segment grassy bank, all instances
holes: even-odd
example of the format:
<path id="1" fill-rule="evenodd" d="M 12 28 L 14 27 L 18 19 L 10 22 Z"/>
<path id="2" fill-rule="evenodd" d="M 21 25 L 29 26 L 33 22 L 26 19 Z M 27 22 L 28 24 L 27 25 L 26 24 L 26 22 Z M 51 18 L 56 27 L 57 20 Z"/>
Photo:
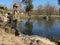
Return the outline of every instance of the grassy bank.
<path id="1" fill-rule="evenodd" d="M 32 16 L 24 15 L 20 15 L 21 18 L 30 18 L 28 17 L 35 18 L 43 18 L 44 16 L 48 16 L 46 15 L 30 15 Z M 49 17 L 56 18 L 60 18 L 60 15 L 52 15 Z"/>

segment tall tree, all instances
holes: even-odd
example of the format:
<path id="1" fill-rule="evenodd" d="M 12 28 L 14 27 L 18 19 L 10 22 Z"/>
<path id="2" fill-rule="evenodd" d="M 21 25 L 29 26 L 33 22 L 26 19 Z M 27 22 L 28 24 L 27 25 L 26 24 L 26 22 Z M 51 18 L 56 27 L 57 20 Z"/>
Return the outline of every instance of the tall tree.
<path id="1" fill-rule="evenodd" d="M 58 4 L 60 4 L 60 0 L 58 0 Z"/>
<path id="2" fill-rule="evenodd" d="M 60 0 L 58 0 L 58 4 L 60 5 Z M 59 16 L 60 14 L 60 7 L 59 9 Z"/>
<path id="3" fill-rule="evenodd" d="M 25 10 L 28 14 L 29 16 L 30 14 L 30 13 L 33 8 L 32 0 L 22 0 L 22 2 L 26 5 Z"/>

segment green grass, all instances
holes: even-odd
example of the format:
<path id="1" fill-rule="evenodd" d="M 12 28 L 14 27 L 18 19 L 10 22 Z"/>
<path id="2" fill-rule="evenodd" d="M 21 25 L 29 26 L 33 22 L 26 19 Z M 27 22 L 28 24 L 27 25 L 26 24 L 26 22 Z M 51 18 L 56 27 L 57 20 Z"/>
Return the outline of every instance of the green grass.
<path id="1" fill-rule="evenodd" d="M 0 10 L 0 12 L 8 12 L 8 10 Z"/>

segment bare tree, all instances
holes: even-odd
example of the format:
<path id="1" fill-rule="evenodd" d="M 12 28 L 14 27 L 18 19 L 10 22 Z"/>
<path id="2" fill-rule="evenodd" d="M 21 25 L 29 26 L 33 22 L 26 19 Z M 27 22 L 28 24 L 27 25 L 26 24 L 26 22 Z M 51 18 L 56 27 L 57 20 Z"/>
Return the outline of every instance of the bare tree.
<path id="1" fill-rule="evenodd" d="M 44 14 L 43 13 L 43 6 L 41 5 L 39 5 L 37 9 L 37 13 L 40 15 Z"/>
<path id="2" fill-rule="evenodd" d="M 50 5 L 51 4 L 47 4 L 45 7 L 45 11 L 46 15 L 50 15 L 54 14 L 55 10 L 55 7 Z"/>

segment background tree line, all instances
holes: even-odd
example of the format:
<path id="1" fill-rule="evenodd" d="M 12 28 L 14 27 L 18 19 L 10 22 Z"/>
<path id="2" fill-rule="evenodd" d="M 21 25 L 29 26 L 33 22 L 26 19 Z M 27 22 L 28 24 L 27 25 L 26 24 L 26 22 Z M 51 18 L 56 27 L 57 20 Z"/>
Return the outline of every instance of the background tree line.
<path id="1" fill-rule="evenodd" d="M 49 4 L 48 4 L 44 6 L 43 5 L 39 5 L 36 10 L 35 8 L 31 13 L 33 15 L 59 15 L 59 9 L 54 6 L 53 6 Z"/>
<path id="2" fill-rule="evenodd" d="M 59 9 L 54 6 L 50 5 L 52 4 L 47 3 L 45 6 L 41 5 L 38 6 L 37 9 L 34 9 L 34 5 L 32 4 L 33 0 L 22 0 L 22 2 L 25 6 L 25 9 L 24 7 L 25 12 L 29 15 L 59 15 Z M 17 1 L 19 2 L 20 0 Z M 57 0 L 59 1 L 60 1 L 60 0 Z M 60 2 L 59 3 L 60 5 Z M 22 6 L 23 6 L 23 5 L 22 4 Z"/>

